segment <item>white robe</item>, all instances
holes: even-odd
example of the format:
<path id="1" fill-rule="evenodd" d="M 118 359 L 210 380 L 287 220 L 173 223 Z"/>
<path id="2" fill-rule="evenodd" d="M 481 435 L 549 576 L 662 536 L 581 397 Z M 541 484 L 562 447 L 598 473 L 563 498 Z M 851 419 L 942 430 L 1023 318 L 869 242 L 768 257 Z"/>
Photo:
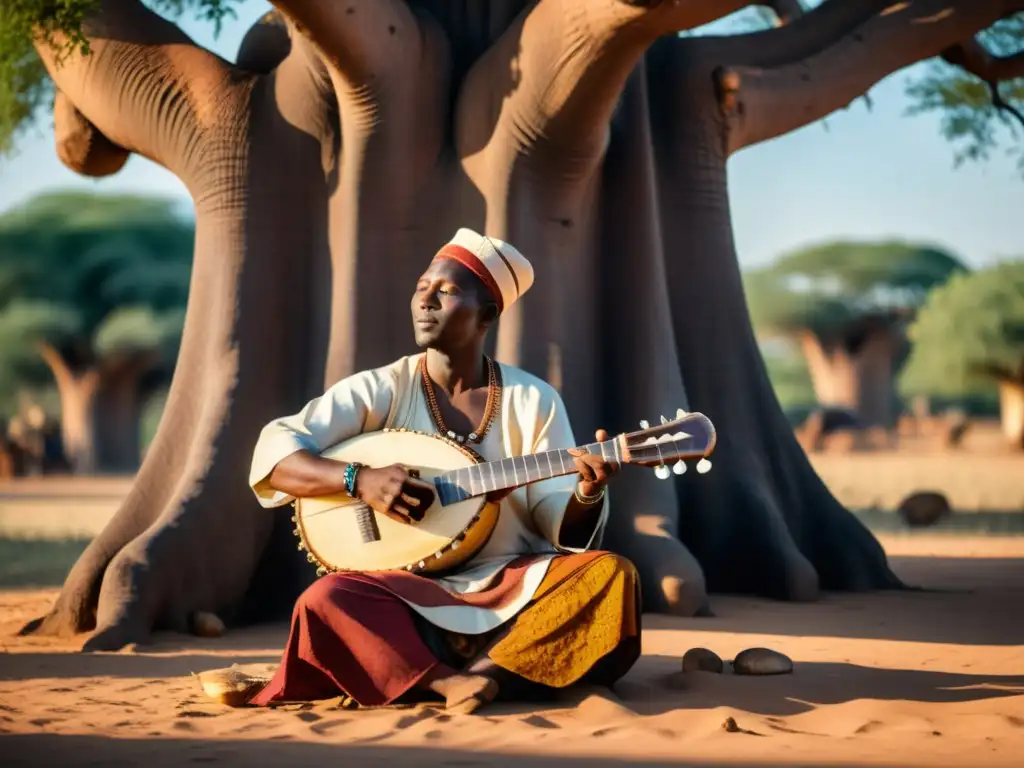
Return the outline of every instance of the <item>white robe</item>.
<path id="1" fill-rule="evenodd" d="M 418 366 L 422 354 L 399 359 L 390 365 L 357 374 L 338 382 L 296 414 L 277 419 L 264 426 L 255 448 L 249 481 L 261 505 L 268 508 L 289 504 L 294 498 L 269 486 L 268 476 L 281 460 L 302 448 L 318 454 L 331 446 L 362 433 L 401 427 L 430 433 L 437 431 L 419 381 Z M 487 632 L 516 615 L 531 599 L 546 573 L 551 557 L 557 554 L 583 552 L 599 543 L 609 509 L 607 497 L 585 548 L 566 547 L 558 538 L 564 514 L 577 482 L 575 475 L 549 479 L 518 488 L 501 502 L 497 526 L 484 548 L 458 571 L 436 580 L 446 589 L 456 594 L 482 591 L 490 586 L 508 563 L 528 553 L 542 556 L 527 569 L 518 598 L 498 611 L 467 607 L 422 607 L 409 602 L 409 606 L 439 627 L 468 634 Z M 577 446 L 560 394 L 547 383 L 514 366 L 500 365 L 503 391 L 500 414 L 481 443 L 472 447 L 487 461 Z"/>

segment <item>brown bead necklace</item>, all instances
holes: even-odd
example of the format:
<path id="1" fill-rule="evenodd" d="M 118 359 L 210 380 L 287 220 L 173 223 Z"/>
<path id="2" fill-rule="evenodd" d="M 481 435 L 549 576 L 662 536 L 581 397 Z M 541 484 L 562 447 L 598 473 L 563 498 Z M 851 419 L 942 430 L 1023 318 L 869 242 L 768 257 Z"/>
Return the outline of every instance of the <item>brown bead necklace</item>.
<path id="1" fill-rule="evenodd" d="M 420 366 L 421 382 L 432 418 L 439 433 L 459 443 L 478 443 L 482 442 L 490 428 L 500 406 L 502 389 L 502 385 L 500 371 L 490 358 L 485 356 L 485 361 L 488 371 L 488 395 L 484 413 L 480 424 L 477 429 L 465 436 L 456 433 L 447 427 L 437 402 L 434 385 L 427 372 L 426 365 L 426 354 L 421 359 Z"/>

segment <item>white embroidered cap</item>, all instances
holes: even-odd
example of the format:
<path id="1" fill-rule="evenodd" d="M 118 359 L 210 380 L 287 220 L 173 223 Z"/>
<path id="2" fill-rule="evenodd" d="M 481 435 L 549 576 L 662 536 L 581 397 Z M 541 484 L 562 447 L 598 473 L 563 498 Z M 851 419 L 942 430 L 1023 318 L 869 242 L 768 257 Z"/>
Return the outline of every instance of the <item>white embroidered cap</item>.
<path id="1" fill-rule="evenodd" d="M 504 311 L 529 290 L 534 281 L 534 272 L 531 264 L 517 249 L 507 242 L 480 234 L 468 228 L 460 228 L 449 242 L 438 251 L 435 258 L 451 258 L 463 264 L 481 279 L 494 296 L 500 311 Z"/>

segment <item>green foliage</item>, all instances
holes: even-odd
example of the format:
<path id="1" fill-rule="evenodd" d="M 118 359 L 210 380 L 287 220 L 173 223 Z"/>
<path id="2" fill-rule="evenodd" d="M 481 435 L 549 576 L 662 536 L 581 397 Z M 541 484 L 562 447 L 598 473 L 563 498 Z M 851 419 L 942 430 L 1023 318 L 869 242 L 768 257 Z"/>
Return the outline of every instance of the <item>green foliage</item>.
<path id="1" fill-rule="evenodd" d="M 110 355 L 150 353 L 170 366 L 175 358 L 187 300 L 194 235 L 193 224 L 177 215 L 170 201 L 130 196 L 103 196 L 84 193 L 58 193 L 38 197 L 23 206 L 0 216 L 0 401 L 11 398 L 17 389 L 48 381 L 50 376 L 38 357 L 38 345 L 43 341 L 55 347 L 71 364 L 82 365 Z"/>
<path id="2" fill-rule="evenodd" d="M 926 75 L 908 86 L 907 93 L 915 102 L 907 114 L 937 112 L 942 115 L 941 131 L 956 147 L 955 162 L 958 166 L 967 161 L 988 160 L 1000 144 L 1000 138 L 1008 134 L 1013 139 L 1007 150 L 1008 155 L 1017 157 L 1018 168 L 1024 175 L 1024 128 L 1019 119 L 994 105 L 989 87 L 978 78 L 953 65 L 937 61 L 931 64 Z M 1024 49 L 1024 13 L 1019 13 L 997 23 L 980 35 L 984 45 L 995 55 L 1008 55 Z M 1024 78 L 998 83 L 998 93 L 1009 106 L 1024 114 Z"/>
<path id="3" fill-rule="evenodd" d="M 52 101 L 53 85 L 33 47 L 33 39 L 37 35 L 57 50 L 59 59 L 76 52 L 89 52 L 89 45 L 83 30 L 89 14 L 96 6 L 97 0 L 1 0 L 0 5 L 0 158 L 11 151 L 18 136 L 38 113 L 40 107 Z M 238 0 L 151 0 L 147 4 L 156 10 L 174 17 L 192 10 L 199 19 L 213 23 L 218 35 L 224 18 L 236 15 L 231 5 Z"/>
<path id="4" fill-rule="evenodd" d="M 769 266 L 747 272 L 743 279 L 754 327 L 763 335 L 789 335 L 806 329 L 822 337 L 844 336 L 853 323 L 868 317 L 899 317 L 913 311 L 932 288 L 945 282 L 951 275 L 966 269 L 958 259 L 944 250 L 929 246 L 902 242 L 866 243 L 840 241 L 806 248 L 787 254 Z"/>
<path id="5" fill-rule="evenodd" d="M 901 377 L 900 389 L 907 393 L 955 395 L 978 391 L 979 385 L 1000 378 L 1024 380 L 1024 261 L 1004 263 L 969 275 L 958 275 L 930 295 L 910 329 L 913 350 Z"/>

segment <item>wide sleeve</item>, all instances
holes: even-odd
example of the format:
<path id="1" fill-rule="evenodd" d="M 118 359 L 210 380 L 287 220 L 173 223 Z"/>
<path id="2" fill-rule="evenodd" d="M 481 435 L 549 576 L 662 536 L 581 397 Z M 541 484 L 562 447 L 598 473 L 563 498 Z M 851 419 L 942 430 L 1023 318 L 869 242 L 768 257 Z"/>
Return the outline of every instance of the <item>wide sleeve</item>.
<path id="1" fill-rule="evenodd" d="M 394 378 L 388 369 L 376 369 L 348 377 L 335 384 L 321 396 L 312 400 L 298 413 L 271 421 L 262 430 L 255 446 L 250 470 L 249 483 L 261 505 L 268 508 L 277 507 L 291 502 L 295 498 L 270 486 L 268 479 L 275 466 L 287 456 L 304 449 L 316 454 L 337 443 L 367 431 L 368 424 L 382 424 L 388 413 L 395 393 Z"/>
<path id="2" fill-rule="evenodd" d="M 534 524 L 539 532 L 560 552 L 579 553 L 589 550 L 599 539 L 599 534 L 603 529 L 608 515 L 608 502 L 607 493 L 599 515 L 595 515 L 594 527 L 586 545 L 582 548 L 569 547 L 561 544 L 559 536 L 567 506 L 577 486 L 578 475 L 573 474 L 538 482 L 527 486 L 527 501 Z M 546 413 L 538 414 L 543 420 L 531 451 L 538 454 L 550 450 L 567 450 L 577 446 L 564 404 L 556 391 L 552 390 Z"/>

